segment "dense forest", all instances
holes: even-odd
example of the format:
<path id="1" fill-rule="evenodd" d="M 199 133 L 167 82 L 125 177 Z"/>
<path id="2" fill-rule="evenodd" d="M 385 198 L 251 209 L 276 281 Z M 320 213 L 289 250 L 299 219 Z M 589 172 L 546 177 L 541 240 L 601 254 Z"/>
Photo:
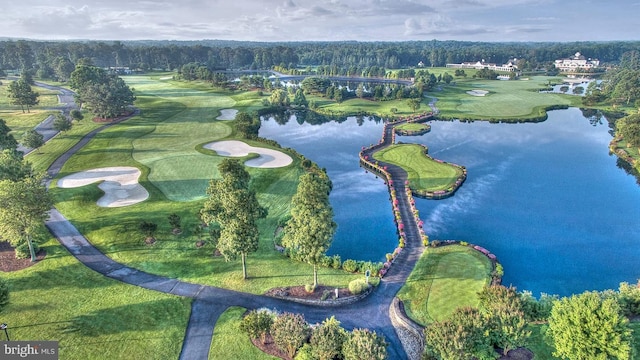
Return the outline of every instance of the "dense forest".
<path id="1" fill-rule="evenodd" d="M 61 41 L 8 40 L 0 42 L 0 69 L 7 70 L 32 69 L 39 78 L 62 77 L 80 61 L 88 59 L 95 65 L 101 67 L 126 67 L 143 70 L 157 69 L 174 70 L 188 63 L 200 63 L 212 70 L 231 69 L 270 69 L 276 66 L 288 69 L 322 65 L 344 68 L 355 67 L 377 67 L 389 69 L 411 68 L 422 62 L 425 67 L 438 67 L 450 63 L 481 60 L 500 64 L 516 59 L 521 70 L 533 70 L 547 67 L 556 59 L 568 57 L 578 51 L 590 58 L 599 59 L 604 65 L 617 63 L 625 51 L 640 50 L 640 41 L 619 42 L 523 43 L 519 42 L 503 43 L 447 41 L 372 42 L 294 42 L 272 43 L 224 41 L 85 41 L 81 42 Z"/>

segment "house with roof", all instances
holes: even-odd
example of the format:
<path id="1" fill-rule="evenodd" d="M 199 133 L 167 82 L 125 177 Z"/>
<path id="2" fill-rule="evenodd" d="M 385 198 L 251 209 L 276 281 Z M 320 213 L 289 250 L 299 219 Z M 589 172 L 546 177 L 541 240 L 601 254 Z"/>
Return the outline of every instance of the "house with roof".
<path id="1" fill-rule="evenodd" d="M 483 69 L 487 69 L 496 71 L 513 72 L 517 71 L 517 66 L 515 65 L 515 61 L 510 61 L 506 64 L 500 65 L 493 63 L 487 63 L 483 60 L 475 62 L 463 62 L 459 64 L 446 64 L 446 68 L 471 69 L 475 69 L 479 70 Z"/>
<path id="2" fill-rule="evenodd" d="M 572 57 L 561 59 L 555 60 L 554 64 L 560 71 L 567 72 L 572 72 L 580 70 L 585 70 L 594 69 L 599 66 L 599 60 L 595 59 L 587 58 L 580 53 L 581 52 L 576 52 Z"/>

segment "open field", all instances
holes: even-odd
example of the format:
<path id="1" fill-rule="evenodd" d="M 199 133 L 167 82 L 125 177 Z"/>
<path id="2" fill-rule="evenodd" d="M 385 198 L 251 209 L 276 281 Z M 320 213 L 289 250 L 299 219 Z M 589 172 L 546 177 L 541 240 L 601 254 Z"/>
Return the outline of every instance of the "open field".
<path id="1" fill-rule="evenodd" d="M 460 169 L 448 164 L 438 162 L 425 156 L 423 147 L 415 144 L 401 144 L 397 145 L 393 145 L 374 154 L 374 159 L 398 165 L 407 171 L 411 189 L 431 191 L 445 190 L 453 185 L 462 173 Z"/>
<path id="2" fill-rule="evenodd" d="M 98 274 L 77 261 L 54 239 L 41 246 L 47 253 L 45 259 L 24 270 L 0 274 L 8 282 L 10 289 L 10 303 L 2 312 L 2 322 L 8 324 L 10 340 L 41 340 L 54 339 L 60 342 L 60 359 L 177 359 L 180 353 L 187 322 L 189 318 L 191 300 L 121 283 Z"/>
<path id="3" fill-rule="evenodd" d="M 478 300 L 477 293 L 490 282 L 491 264 L 488 258 L 468 247 L 457 245 L 448 245 L 434 248 L 427 247 L 407 281 L 397 295 L 403 302 L 408 316 L 419 323 L 424 325 L 447 318 L 456 308 L 466 306 L 478 307 Z"/>
<path id="4" fill-rule="evenodd" d="M 206 195 L 205 191 L 209 180 L 218 176 L 217 166 L 224 157 L 207 154 L 200 146 L 213 141 L 234 139 L 233 121 L 215 121 L 221 109 L 233 108 L 242 111 L 246 109 L 238 105 L 233 98 L 242 96 L 204 86 L 171 81 L 157 81 L 147 76 L 129 76 L 124 79 L 136 89 L 137 105 L 141 110 L 140 115 L 103 131 L 65 164 L 59 177 L 89 169 L 116 166 L 132 166 L 141 170 L 140 184 L 149 191 L 149 199 L 137 205 L 118 208 L 102 208 L 95 204 L 102 194 L 95 184 L 73 189 L 52 188 L 57 207 L 100 250 L 115 260 L 138 269 L 191 282 L 217 286 L 253 293 L 261 293 L 272 287 L 303 284 L 311 281 L 312 269 L 310 265 L 292 262 L 274 249 L 273 235 L 278 223 L 287 213 L 302 170 L 297 159 L 288 167 L 270 169 L 248 168 L 260 202 L 269 209 L 268 217 L 260 221 L 261 237 L 258 252 L 248 255 L 249 281 L 242 280 L 239 261 L 225 262 L 222 257 L 213 257 L 213 247 L 207 245 L 201 248 L 195 248 L 196 237 L 193 230 L 200 223 L 197 214 Z M 333 286 L 346 286 L 356 275 L 337 270 L 320 268 L 320 282 Z M 158 223 L 157 242 L 152 246 L 144 245 L 144 236 L 138 230 L 138 224 L 143 220 Z M 167 218 L 172 212 L 181 216 L 183 233 L 179 235 L 172 235 Z M 247 100 L 247 106 L 253 106 L 254 100 Z"/>

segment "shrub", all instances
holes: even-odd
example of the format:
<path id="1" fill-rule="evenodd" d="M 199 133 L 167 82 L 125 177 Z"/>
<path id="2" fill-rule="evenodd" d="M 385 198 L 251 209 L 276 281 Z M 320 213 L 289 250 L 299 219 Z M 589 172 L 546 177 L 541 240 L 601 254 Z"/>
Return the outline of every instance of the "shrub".
<path id="1" fill-rule="evenodd" d="M 342 267 L 345 271 L 350 272 L 355 272 L 357 269 L 357 263 L 356 261 L 351 259 L 348 259 L 343 262 Z"/>
<path id="2" fill-rule="evenodd" d="M 441 241 L 437 240 L 433 240 L 435 241 L 430 242 L 431 247 L 438 247 L 441 243 Z"/>
<path id="3" fill-rule="evenodd" d="M 380 336 L 375 332 L 367 329 L 354 329 L 353 331 L 343 345 L 343 349 L 342 351 L 344 360 L 356 360 L 360 359 L 381 360 L 388 358 L 386 349 L 388 345 L 384 337 Z"/>
<path id="4" fill-rule="evenodd" d="M 242 320 L 240 324 L 240 330 L 246 332 L 251 339 L 259 338 L 264 345 L 266 341 L 266 336 L 269 332 L 273 323 L 273 319 L 271 315 L 265 311 L 261 311 L 251 310 Z"/>
<path id="5" fill-rule="evenodd" d="M 181 220 L 180 216 L 175 213 L 173 213 L 168 216 L 168 221 L 170 225 L 173 229 L 181 229 Z"/>
<path id="6" fill-rule="evenodd" d="M 298 351 L 294 359 L 295 360 L 317 360 L 313 353 L 313 349 L 311 345 L 307 343 L 302 346 Z"/>
<path id="7" fill-rule="evenodd" d="M 388 253 L 385 255 L 387 262 L 391 262 L 389 261 L 393 260 L 394 257 L 392 253 Z"/>
<path id="8" fill-rule="evenodd" d="M 305 291 L 308 293 L 312 293 L 314 292 L 316 287 L 315 286 L 314 284 L 305 284 Z"/>
<path id="9" fill-rule="evenodd" d="M 496 269 L 492 272 L 492 276 L 497 277 L 502 277 L 504 274 L 503 266 L 501 264 L 497 263 L 496 265 Z"/>
<path id="10" fill-rule="evenodd" d="M 322 301 L 323 301 L 327 300 L 332 293 L 332 291 L 330 290 L 324 290 L 322 295 L 320 299 Z"/>
<path id="11" fill-rule="evenodd" d="M 364 261 L 357 261 L 356 264 L 356 269 L 355 271 L 360 273 L 364 273 L 366 269 L 366 262 Z"/>
<path id="12" fill-rule="evenodd" d="M 468 242 L 462 241 L 461 240 L 459 244 L 462 246 L 467 246 L 469 245 Z"/>
<path id="13" fill-rule="evenodd" d="M 15 248 L 15 255 L 16 259 L 23 259 L 30 258 L 31 254 L 30 253 L 28 242 L 23 242 Z M 34 241 L 32 241 L 32 245 L 34 249 L 34 253 L 36 253 L 39 251 L 39 247 L 37 243 Z"/>
<path id="14" fill-rule="evenodd" d="M 313 349 L 313 353 L 319 360 L 329 360 L 334 359 L 341 354 L 343 344 L 347 337 L 346 331 L 340 326 L 340 322 L 333 317 L 324 320 L 321 325 L 313 329 L 310 343 Z"/>
<path id="15" fill-rule="evenodd" d="M 2 312 L 3 308 L 7 306 L 9 302 L 9 298 L 10 294 L 9 293 L 9 289 L 6 281 L 1 278 L 0 279 L 0 312 Z"/>
<path id="16" fill-rule="evenodd" d="M 325 255 L 322 259 L 320 263 L 322 267 L 327 267 L 327 268 L 332 266 L 333 261 L 331 257 Z"/>
<path id="17" fill-rule="evenodd" d="M 340 269 L 342 264 L 340 255 L 336 255 L 338 254 L 331 256 L 332 262 L 332 263 L 331 267 L 335 269 Z"/>
<path id="18" fill-rule="evenodd" d="M 355 295 L 361 294 L 369 288 L 369 286 L 364 279 L 356 279 L 349 282 L 348 287 L 350 292 Z"/>
<path id="19" fill-rule="evenodd" d="M 309 327 L 301 314 L 283 313 L 276 318 L 271 327 L 271 333 L 275 343 L 278 348 L 286 352 L 289 357 L 293 358 L 297 350 L 304 344 L 308 337 L 309 333 Z"/>

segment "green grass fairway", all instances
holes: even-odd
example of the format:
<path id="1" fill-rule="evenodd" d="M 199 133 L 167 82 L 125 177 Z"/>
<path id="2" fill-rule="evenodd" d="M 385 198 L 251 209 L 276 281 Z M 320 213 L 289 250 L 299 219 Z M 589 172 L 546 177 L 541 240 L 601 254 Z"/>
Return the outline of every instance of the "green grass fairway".
<path id="1" fill-rule="evenodd" d="M 396 129 L 404 130 L 406 131 L 413 132 L 425 130 L 428 126 L 429 125 L 418 123 L 406 123 L 395 127 L 397 128 Z"/>
<path id="2" fill-rule="evenodd" d="M 197 215 L 202 205 L 209 180 L 218 176 L 217 166 L 224 158 L 199 150 L 202 144 L 222 139 L 235 139 L 233 121 L 215 121 L 220 109 L 234 108 L 242 111 L 247 109 L 234 102 L 234 98 L 242 99 L 248 107 L 255 106 L 256 95 L 217 90 L 203 84 L 161 80 L 156 73 L 149 76 L 128 76 L 124 79 L 135 88 L 140 115 L 109 128 L 99 134 L 65 164 L 59 177 L 87 169 L 114 166 L 133 166 L 142 170 L 140 182 L 150 193 L 149 199 L 136 205 L 119 208 L 99 208 L 95 202 L 102 194 L 95 184 L 73 189 L 52 188 L 57 207 L 100 250 L 115 260 L 148 272 L 192 282 L 256 293 L 261 293 L 272 287 L 304 284 L 312 282 L 312 266 L 305 264 L 292 262 L 274 249 L 273 235 L 278 223 L 289 211 L 291 198 L 296 191 L 299 177 L 303 172 L 298 160 L 285 168 L 267 169 L 248 168 L 260 203 L 269 209 L 268 217 L 259 222 L 261 237 L 258 252 L 249 255 L 247 259 L 249 280 L 242 280 L 240 261 L 227 262 L 221 257 L 213 257 L 213 246 L 196 249 L 193 229 L 200 222 Z M 356 275 L 330 269 L 320 269 L 320 282 L 332 286 L 346 286 Z M 145 245 L 137 224 L 144 220 L 158 223 L 157 243 L 152 246 Z M 172 213 L 177 213 L 182 219 L 183 234 L 172 235 L 167 218 Z M 265 147 L 265 144 L 248 142 L 252 145 Z"/>
<path id="3" fill-rule="evenodd" d="M 1 321 L 8 324 L 10 340 L 59 340 L 60 359 L 177 359 L 180 353 L 190 311 L 191 300 L 125 284 L 98 274 L 81 264 L 53 239 L 41 247 L 47 250 L 46 259 L 24 270 L 0 274 L 8 282 L 10 289 L 10 305 L 2 311 Z"/>
<path id="4" fill-rule="evenodd" d="M 489 259 L 469 247 L 457 245 L 450 245 L 435 248 L 427 247 L 406 283 L 399 292 L 398 296 L 404 303 L 407 315 L 420 324 L 424 325 L 447 318 L 456 308 L 466 306 L 478 306 L 478 300 L 477 293 L 490 282 L 491 264 Z"/>
<path id="5" fill-rule="evenodd" d="M 545 108 L 556 105 L 581 106 L 580 97 L 560 94 L 539 93 L 538 89 L 546 87 L 548 81 L 555 78 L 543 76 L 535 76 L 524 80 L 512 80 L 508 81 L 469 79 L 456 79 L 456 86 L 444 86 L 442 91 L 434 91 L 429 94 L 438 98 L 436 105 L 439 109 L 441 118 L 477 120 L 514 120 L 539 117 L 545 114 Z M 487 96 L 472 96 L 465 92 L 475 89 L 488 91 Z"/>
<path id="6" fill-rule="evenodd" d="M 458 177 L 462 175 L 462 171 L 458 168 L 448 164 L 438 162 L 424 155 L 424 148 L 419 145 L 413 144 L 399 144 L 393 145 L 374 154 L 376 160 L 383 161 L 397 165 L 401 167 L 407 171 L 410 183 L 410 187 L 415 190 L 435 191 L 448 189 L 455 183 Z"/>
<path id="7" fill-rule="evenodd" d="M 243 315 L 247 309 L 239 307 L 229 307 L 219 318 L 215 326 L 209 353 L 209 360 L 245 359 L 266 360 L 278 358 L 266 354 L 253 345 L 247 334 L 240 330 L 239 326 Z"/>

